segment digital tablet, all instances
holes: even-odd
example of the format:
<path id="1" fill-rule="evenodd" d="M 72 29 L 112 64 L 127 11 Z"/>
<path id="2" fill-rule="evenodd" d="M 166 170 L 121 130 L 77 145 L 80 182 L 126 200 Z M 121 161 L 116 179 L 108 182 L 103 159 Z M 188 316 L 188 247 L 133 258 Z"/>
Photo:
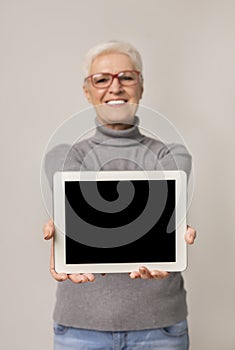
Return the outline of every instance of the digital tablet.
<path id="1" fill-rule="evenodd" d="M 186 193 L 187 181 L 185 171 L 76 171 L 56 172 L 53 179 L 53 199 L 55 232 L 54 247 L 55 270 L 59 272 L 72 273 L 108 273 L 129 272 L 138 270 L 140 266 L 145 266 L 151 270 L 182 271 L 187 267 L 187 249 L 185 240 L 186 226 Z"/>

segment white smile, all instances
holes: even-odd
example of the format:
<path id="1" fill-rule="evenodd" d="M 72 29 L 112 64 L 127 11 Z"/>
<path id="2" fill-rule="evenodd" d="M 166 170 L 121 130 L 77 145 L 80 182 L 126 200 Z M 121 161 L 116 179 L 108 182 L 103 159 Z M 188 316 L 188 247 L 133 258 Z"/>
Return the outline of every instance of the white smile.
<path id="1" fill-rule="evenodd" d="M 126 100 L 112 100 L 105 102 L 110 105 L 121 105 L 127 102 Z"/>

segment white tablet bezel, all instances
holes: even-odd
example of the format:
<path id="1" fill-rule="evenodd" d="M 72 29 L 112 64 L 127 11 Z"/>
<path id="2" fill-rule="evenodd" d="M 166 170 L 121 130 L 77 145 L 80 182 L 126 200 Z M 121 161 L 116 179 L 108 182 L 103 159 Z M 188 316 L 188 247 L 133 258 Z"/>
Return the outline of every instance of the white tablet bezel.
<path id="1" fill-rule="evenodd" d="M 140 266 L 145 266 L 151 270 L 162 270 L 171 272 L 176 271 L 182 271 L 186 269 L 187 265 L 187 245 L 185 240 L 186 226 L 186 204 L 187 182 L 187 174 L 183 171 L 97 171 L 67 171 L 65 172 L 58 172 L 54 174 L 53 183 L 53 203 L 55 228 L 54 247 L 54 262 L 56 272 L 64 272 L 68 274 L 75 273 L 112 273 L 129 272 L 138 270 Z M 149 263 L 137 262 L 130 263 L 90 264 L 65 264 L 65 257 L 65 225 L 65 181 L 87 181 L 118 180 L 146 180 L 146 178 L 149 180 L 175 180 L 175 186 L 176 216 L 176 262 Z"/>

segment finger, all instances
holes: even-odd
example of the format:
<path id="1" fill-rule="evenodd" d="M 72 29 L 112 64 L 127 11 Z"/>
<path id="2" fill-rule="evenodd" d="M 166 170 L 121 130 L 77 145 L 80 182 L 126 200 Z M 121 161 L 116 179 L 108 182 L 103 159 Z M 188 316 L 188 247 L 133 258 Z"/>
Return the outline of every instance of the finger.
<path id="1" fill-rule="evenodd" d="M 69 280 L 70 280 L 74 283 L 82 283 L 87 281 L 86 277 L 80 274 L 69 274 L 68 276 Z"/>
<path id="2" fill-rule="evenodd" d="M 89 273 L 85 274 L 72 274 L 68 275 L 68 278 L 74 283 L 78 283 L 93 282 L 95 280 L 95 276 L 93 274 Z"/>
<path id="3" fill-rule="evenodd" d="M 89 282 L 93 282 L 95 279 L 95 278 L 94 274 L 88 273 L 87 272 L 86 276 Z"/>
<path id="4" fill-rule="evenodd" d="M 54 222 L 52 218 L 50 218 L 48 222 L 49 225 L 54 226 Z"/>
<path id="5" fill-rule="evenodd" d="M 185 235 L 185 239 L 188 244 L 193 244 L 196 238 L 197 234 L 195 229 L 189 226 L 187 226 L 187 231 Z"/>
<path id="6" fill-rule="evenodd" d="M 56 269 L 50 269 L 50 272 L 52 276 L 56 281 L 61 282 L 66 281 L 68 279 L 68 275 L 65 273 L 58 273 L 54 270 Z"/>
<path id="7" fill-rule="evenodd" d="M 151 276 L 155 279 L 162 279 L 168 277 L 170 273 L 165 271 L 156 270 L 152 270 L 154 271 L 151 271 Z"/>
<path id="8" fill-rule="evenodd" d="M 65 273 L 58 273 L 55 271 L 54 262 L 54 249 L 53 238 L 52 240 L 51 249 L 50 266 L 50 272 L 52 276 L 55 280 L 61 282 L 59 281 L 64 281 L 68 279 L 68 275 Z"/>
<path id="9" fill-rule="evenodd" d="M 52 219 L 50 219 L 49 222 L 44 225 L 43 229 L 44 239 L 47 240 L 52 238 L 55 232 L 54 224 Z"/>
<path id="10" fill-rule="evenodd" d="M 87 276 L 88 275 L 82 274 L 71 274 L 67 276 L 69 277 L 68 278 L 74 283 L 78 283 L 76 284 L 82 283 L 89 282 L 89 280 Z"/>
<path id="11" fill-rule="evenodd" d="M 139 268 L 140 277 L 144 279 L 147 279 L 152 278 L 150 271 L 147 269 L 148 268 L 143 266 Z"/>
<path id="12" fill-rule="evenodd" d="M 140 278 L 140 273 L 138 271 L 134 271 L 129 274 L 130 278 L 135 279 L 136 278 Z"/>

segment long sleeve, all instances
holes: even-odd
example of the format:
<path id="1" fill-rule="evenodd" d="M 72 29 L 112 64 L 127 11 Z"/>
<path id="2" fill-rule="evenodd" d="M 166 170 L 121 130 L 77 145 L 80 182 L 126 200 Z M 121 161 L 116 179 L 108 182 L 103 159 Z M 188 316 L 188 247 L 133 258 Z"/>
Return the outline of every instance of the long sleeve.
<path id="1" fill-rule="evenodd" d="M 189 178 L 192 166 L 192 158 L 185 146 L 180 144 L 170 144 L 162 150 L 162 151 L 159 158 L 159 165 L 162 170 L 182 170 L 186 172 L 188 178 Z"/>

